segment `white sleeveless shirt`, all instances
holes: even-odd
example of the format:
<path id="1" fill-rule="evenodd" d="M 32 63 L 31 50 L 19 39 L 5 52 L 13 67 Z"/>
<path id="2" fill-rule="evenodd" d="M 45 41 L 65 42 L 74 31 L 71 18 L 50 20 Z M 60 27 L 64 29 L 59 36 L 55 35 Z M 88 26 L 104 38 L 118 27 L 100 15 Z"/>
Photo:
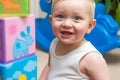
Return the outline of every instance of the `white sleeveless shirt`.
<path id="1" fill-rule="evenodd" d="M 59 41 L 56 37 L 52 42 L 50 48 L 50 70 L 48 76 L 48 80 L 89 80 L 91 79 L 87 76 L 81 73 L 78 66 L 79 64 L 79 62 L 81 59 L 83 57 L 87 54 L 92 51 L 96 51 L 98 52 L 94 46 L 89 42 L 88 42 L 74 50 L 63 56 L 57 56 L 55 53 L 55 49 Z"/>

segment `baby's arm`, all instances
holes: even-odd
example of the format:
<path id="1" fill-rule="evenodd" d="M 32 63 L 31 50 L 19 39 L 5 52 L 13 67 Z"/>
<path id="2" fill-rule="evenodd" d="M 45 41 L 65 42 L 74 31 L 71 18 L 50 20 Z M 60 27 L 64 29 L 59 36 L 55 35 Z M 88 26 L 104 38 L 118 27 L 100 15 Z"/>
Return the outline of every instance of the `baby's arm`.
<path id="1" fill-rule="evenodd" d="M 48 61 L 48 62 L 44 68 L 39 79 L 40 80 L 47 80 L 48 75 L 50 67 L 49 60 Z"/>
<path id="2" fill-rule="evenodd" d="M 83 70 L 84 69 L 85 69 L 87 74 L 90 78 L 92 80 L 111 80 L 111 79 L 108 67 L 102 55 L 95 52 L 94 52 L 87 54 L 83 59 L 81 62 L 84 66 Z"/>

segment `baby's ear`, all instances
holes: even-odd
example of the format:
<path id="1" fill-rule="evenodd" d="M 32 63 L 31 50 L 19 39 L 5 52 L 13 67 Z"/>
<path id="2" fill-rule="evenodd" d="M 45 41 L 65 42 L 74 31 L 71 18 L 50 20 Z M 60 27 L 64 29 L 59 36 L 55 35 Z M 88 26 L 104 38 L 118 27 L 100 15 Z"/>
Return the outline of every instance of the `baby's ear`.
<path id="1" fill-rule="evenodd" d="M 88 34 L 92 31 L 96 24 L 96 20 L 94 18 L 89 24 L 88 29 L 86 33 Z"/>

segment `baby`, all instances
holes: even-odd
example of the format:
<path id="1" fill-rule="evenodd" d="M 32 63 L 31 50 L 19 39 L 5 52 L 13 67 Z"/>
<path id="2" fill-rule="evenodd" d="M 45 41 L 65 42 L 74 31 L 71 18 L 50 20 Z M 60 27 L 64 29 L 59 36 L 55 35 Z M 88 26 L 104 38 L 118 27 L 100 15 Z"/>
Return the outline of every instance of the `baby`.
<path id="1" fill-rule="evenodd" d="M 42 74 L 39 80 L 111 80 L 110 77 L 110 75 L 108 67 L 103 57 L 99 51 L 88 41 L 84 38 L 85 34 L 89 34 L 92 30 L 94 27 L 96 23 L 96 21 L 94 18 L 95 4 L 94 0 L 54 0 L 52 7 L 52 13 L 50 16 L 50 21 L 52 26 L 53 32 L 56 37 L 52 42 L 50 48 L 49 55 L 49 59 L 48 63 L 44 69 Z"/>

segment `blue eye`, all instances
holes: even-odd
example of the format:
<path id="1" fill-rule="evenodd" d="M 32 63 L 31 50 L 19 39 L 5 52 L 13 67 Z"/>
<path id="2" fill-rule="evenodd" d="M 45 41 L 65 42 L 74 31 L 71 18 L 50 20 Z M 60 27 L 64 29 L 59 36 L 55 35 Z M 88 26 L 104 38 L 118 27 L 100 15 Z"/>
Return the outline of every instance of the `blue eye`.
<path id="1" fill-rule="evenodd" d="M 76 16 L 72 19 L 76 20 L 80 20 L 81 18 L 78 16 Z"/>
<path id="2" fill-rule="evenodd" d="M 57 18 L 61 18 L 60 19 L 65 17 L 62 15 L 58 15 Z"/>
<path id="3" fill-rule="evenodd" d="M 65 18 L 64 17 L 63 15 L 56 15 L 56 20 L 61 21 Z"/>

